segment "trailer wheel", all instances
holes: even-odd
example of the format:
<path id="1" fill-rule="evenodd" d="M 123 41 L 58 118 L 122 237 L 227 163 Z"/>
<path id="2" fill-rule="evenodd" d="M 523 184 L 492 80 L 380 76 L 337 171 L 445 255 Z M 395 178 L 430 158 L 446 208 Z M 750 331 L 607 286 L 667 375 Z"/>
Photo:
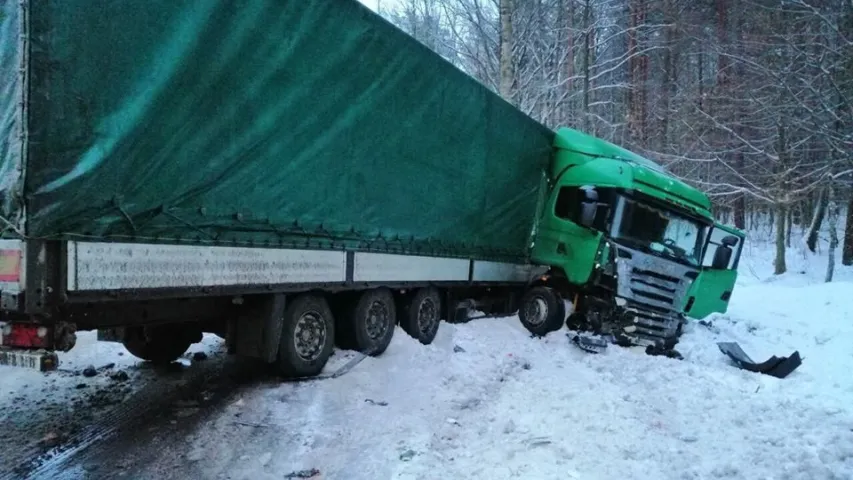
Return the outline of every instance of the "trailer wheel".
<path id="1" fill-rule="evenodd" d="M 555 290 L 542 286 L 538 286 L 529 290 L 522 299 L 519 311 L 519 317 L 523 326 L 534 335 L 543 336 L 562 327 L 564 308 L 561 297 Z"/>
<path id="2" fill-rule="evenodd" d="M 335 334 L 334 320 L 329 305 L 322 296 L 314 294 L 307 294 L 296 297 L 285 309 L 282 321 L 282 327 L 277 358 L 277 365 L 281 374 L 290 377 L 312 377 L 321 373 L 333 351 Z"/>
<path id="3" fill-rule="evenodd" d="M 355 349 L 368 355 L 377 356 L 383 353 L 389 345 L 392 339 L 397 322 L 395 301 L 392 293 L 385 287 L 366 291 L 361 295 L 352 312 L 350 323 L 354 333 Z"/>
<path id="4" fill-rule="evenodd" d="M 434 339 L 436 335 L 440 324 L 442 311 L 441 306 L 441 295 L 437 289 L 432 287 L 419 289 L 406 304 L 404 314 L 400 321 L 402 327 L 409 335 L 418 340 L 425 345 L 429 345 Z"/>
<path id="5" fill-rule="evenodd" d="M 125 328 L 122 340 L 124 347 L 137 358 L 157 364 L 169 364 L 185 353 L 193 343 L 200 340 L 198 332 L 194 334 L 190 329 L 180 325 L 159 325 L 146 327 L 140 326 Z"/>

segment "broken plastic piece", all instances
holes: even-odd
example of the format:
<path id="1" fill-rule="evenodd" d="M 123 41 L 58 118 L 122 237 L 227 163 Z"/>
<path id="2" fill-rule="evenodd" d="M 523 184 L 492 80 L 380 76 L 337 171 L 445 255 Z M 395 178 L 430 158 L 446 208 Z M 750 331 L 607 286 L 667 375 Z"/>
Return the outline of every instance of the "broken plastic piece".
<path id="1" fill-rule="evenodd" d="M 570 340 L 577 345 L 581 349 L 590 353 L 602 353 L 607 347 L 608 342 L 603 338 L 584 335 L 576 335 Z"/>
<path id="2" fill-rule="evenodd" d="M 758 363 L 754 362 L 742 349 L 737 342 L 718 342 L 717 344 L 722 353 L 726 354 L 739 368 L 752 372 L 761 373 L 779 378 L 785 378 L 802 364 L 802 360 L 798 351 L 796 351 L 788 357 L 781 357 L 773 356 L 764 362 Z"/>
<path id="3" fill-rule="evenodd" d="M 683 360 L 685 358 L 678 351 L 672 348 L 667 348 L 659 346 L 649 345 L 646 347 L 645 354 L 652 356 L 664 356 L 670 358 L 679 360 Z"/>

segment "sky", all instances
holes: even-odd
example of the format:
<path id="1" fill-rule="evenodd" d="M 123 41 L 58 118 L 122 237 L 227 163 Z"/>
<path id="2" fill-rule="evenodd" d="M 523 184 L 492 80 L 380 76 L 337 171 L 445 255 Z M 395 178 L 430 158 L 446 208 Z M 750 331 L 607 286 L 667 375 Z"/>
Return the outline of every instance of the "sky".
<path id="1" fill-rule="evenodd" d="M 376 11 L 377 8 L 377 4 L 379 0 L 359 0 L 359 1 L 373 10 Z"/>

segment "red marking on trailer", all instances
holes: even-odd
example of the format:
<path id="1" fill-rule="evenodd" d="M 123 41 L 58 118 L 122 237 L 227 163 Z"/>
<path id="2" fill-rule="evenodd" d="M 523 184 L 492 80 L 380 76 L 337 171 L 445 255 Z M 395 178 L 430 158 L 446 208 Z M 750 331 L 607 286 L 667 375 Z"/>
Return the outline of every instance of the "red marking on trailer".
<path id="1" fill-rule="evenodd" d="M 22 251 L 19 249 L 0 249 L 0 282 L 16 282 L 20 281 L 21 269 Z"/>

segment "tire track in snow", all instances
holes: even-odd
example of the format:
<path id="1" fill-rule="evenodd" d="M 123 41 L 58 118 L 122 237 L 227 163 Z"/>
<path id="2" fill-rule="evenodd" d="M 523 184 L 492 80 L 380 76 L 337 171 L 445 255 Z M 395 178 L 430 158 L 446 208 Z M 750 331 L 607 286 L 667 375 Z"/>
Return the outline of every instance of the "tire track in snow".
<path id="1" fill-rule="evenodd" d="M 175 403 L 185 399 L 195 397 L 217 379 L 223 378 L 226 371 L 246 367 L 236 365 L 233 358 L 211 358 L 204 362 L 187 367 L 179 382 L 174 383 L 154 378 L 116 406 L 100 414 L 92 421 L 61 444 L 44 452 L 42 448 L 36 446 L 5 456 L 3 470 L 10 473 L 0 476 L 0 480 L 25 478 L 30 479 L 46 478 L 51 479 L 78 478 L 84 474 L 79 467 L 69 468 L 70 463 L 83 464 L 88 458 L 87 451 L 109 440 L 115 440 L 125 433 L 131 436 L 140 434 L 151 419 L 164 410 L 170 410 Z"/>

